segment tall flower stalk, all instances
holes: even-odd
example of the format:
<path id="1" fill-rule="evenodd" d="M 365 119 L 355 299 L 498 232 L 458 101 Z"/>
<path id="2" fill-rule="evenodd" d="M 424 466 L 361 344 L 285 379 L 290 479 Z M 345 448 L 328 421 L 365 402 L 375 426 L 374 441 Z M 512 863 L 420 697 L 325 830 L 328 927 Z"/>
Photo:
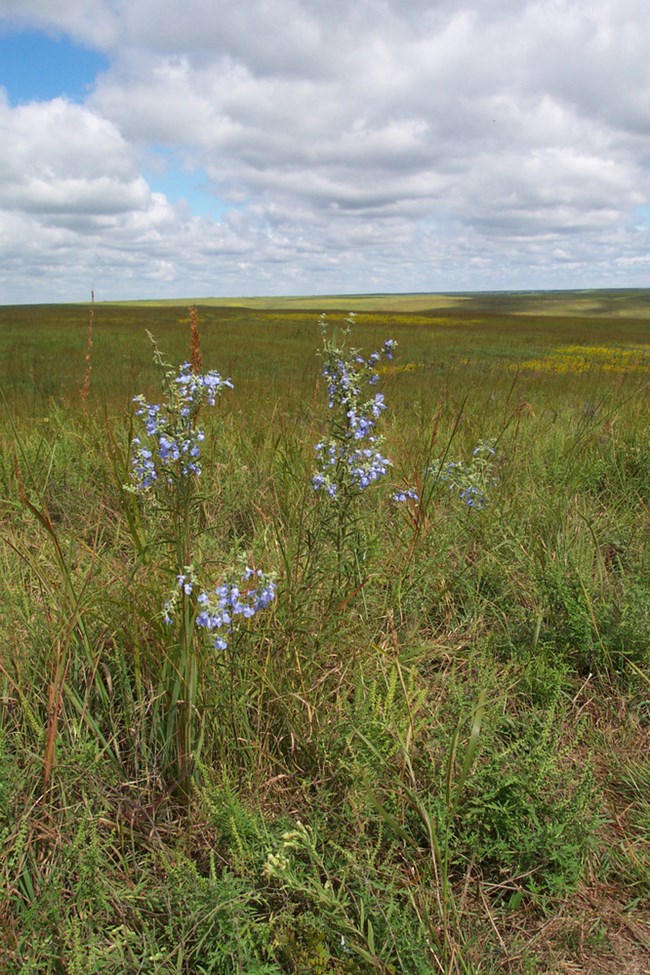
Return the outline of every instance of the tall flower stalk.
<path id="1" fill-rule="evenodd" d="M 382 454 L 383 438 L 378 430 L 378 423 L 386 408 L 384 394 L 377 391 L 382 363 L 392 360 L 397 343 L 391 339 L 385 341 L 381 349 L 364 358 L 359 350 L 348 345 L 349 338 L 355 315 L 349 315 L 342 334 L 329 336 L 325 315 L 320 320 L 323 341 L 322 356 L 323 362 L 322 375 L 327 385 L 329 414 L 326 435 L 315 445 L 318 467 L 312 481 L 314 490 L 325 496 L 332 509 L 337 557 L 337 577 L 340 581 L 346 547 L 353 537 L 354 507 L 357 500 L 366 490 L 386 475 L 392 462 Z"/>
<path id="2" fill-rule="evenodd" d="M 212 589 L 203 582 L 197 523 L 200 502 L 199 486 L 203 468 L 204 430 L 199 424 L 200 409 L 214 406 L 224 390 L 234 388 L 230 379 L 224 379 L 216 370 L 199 375 L 190 362 L 184 362 L 177 372 L 166 362 L 152 338 L 155 360 L 161 371 L 163 397 L 161 403 L 149 403 L 142 394 L 133 398 L 143 429 L 131 441 L 131 490 L 141 497 L 144 512 L 150 513 L 161 534 L 155 539 L 158 550 L 166 551 L 164 569 L 175 582 L 160 612 L 168 630 L 167 653 L 161 672 L 161 697 L 163 701 L 162 744 L 178 792 L 187 798 L 202 741 L 201 694 L 204 671 L 211 663 L 205 656 L 205 633 L 212 635 L 211 655 L 230 649 L 231 684 L 234 678 L 231 635 L 241 629 L 241 623 L 269 605 L 276 596 L 273 578 L 244 564 L 227 571 Z"/>

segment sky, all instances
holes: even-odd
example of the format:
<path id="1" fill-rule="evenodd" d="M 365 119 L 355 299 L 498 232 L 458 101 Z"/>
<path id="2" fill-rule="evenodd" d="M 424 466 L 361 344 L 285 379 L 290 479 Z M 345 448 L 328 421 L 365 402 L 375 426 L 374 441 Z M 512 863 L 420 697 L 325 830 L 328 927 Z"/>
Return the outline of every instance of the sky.
<path id="1" fill-rule="evenodd" d="M 163 0 L 0 0 L 0 304 L 87 300 L 93 289 L 98 300 L 230 296 L 648 287 L 650 283 L 650 20 L 645 0 Z"/>

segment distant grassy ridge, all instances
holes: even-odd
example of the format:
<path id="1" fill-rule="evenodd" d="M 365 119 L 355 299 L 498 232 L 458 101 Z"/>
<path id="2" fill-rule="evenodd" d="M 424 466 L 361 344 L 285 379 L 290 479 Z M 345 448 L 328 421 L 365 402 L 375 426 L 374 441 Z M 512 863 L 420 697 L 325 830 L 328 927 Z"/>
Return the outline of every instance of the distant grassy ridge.
<path id="1" fill-rule="evenodd" d="M 591 289 L 571 291 L 483 292 L 471 293 L 423 293 L 261 297 L 158 299 L 145 301 L 111 302 L 101 303 L 127 307 L 170 307 L 196 304 L 202 307 L 247 308 L 257 310 L 297 310 L 361 312 L 367 311 L 403 313 L 436 311 L 442 309 L 462 314 L 491 313 L 522 315 L 650 318 L 650 289 Z"/>
<path id="2" fill-rule="evenodd" d="M 469 296 L 424 294 L 379 294 L 371 295 L 292 296 L 282 297 L 253 297 L 174 299 L 122 302 L 106 302 L 110 304 L 129 307 L 148 306 L 186 306 L 191 303 L 203 307 L 245 308 L 257 310 L 312 310 L 316 312 L 329 311 L 381 311 L 412 312 L 454 308 L 471 300 Z"/>

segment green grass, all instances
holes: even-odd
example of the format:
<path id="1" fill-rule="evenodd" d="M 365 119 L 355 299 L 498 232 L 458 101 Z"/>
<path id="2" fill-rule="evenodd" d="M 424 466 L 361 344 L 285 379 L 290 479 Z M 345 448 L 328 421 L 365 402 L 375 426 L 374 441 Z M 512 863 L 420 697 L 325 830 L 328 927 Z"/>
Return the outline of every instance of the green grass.
<path id="1" fill-rule="evenodd" d="M 95 305 L 89 400 L 82 408 L 89 310 L 79 305 L 0 308 L 0 384 L 3 395 L 0 458 L 0 879 L 0 970 L 12 973 L 171 972 L 259 975 L 478 974 L 637 971 L 648 917 L 648 680 L 650 671 L 648 367 L 642 352 L 627 360 L 619 351 L 647 348 L 647 292 L 590 292 L 546 295 L 372 296 L 200 303 L 203 364 L 233 378 L 236 387 L 204 414 L 206 463 L 193 518 L 192 556 L 215 580 L 238 552 L 278 575 L 278 602 L 251 622 L 226 659 L 194 639 L 184 648 L 200 662 L 191 725 L 201 732 L 191 796 L 174 781 L 169 682 L 180 663 L 160 614 L 173 582 L 168 522 L 126 491 L 133 394 L 160 397 L 146 329 L 174 363 L 189 357 L 189 315 L 180 302 Z M 388 408 L 381 422 L 392 473 L 351 505 L 343 538 L 310 480 L 329 415 L 320 370 L 318 312 L 358 310 L 353 342 L 368 353 L 389 336 L 399 340 L 397 359 L 379 375 Z M 437 473 L 451 460 L 470 465 L 476 443 L 497 441 L 484 510 L 471 510 Z M 613 350 L 611 357 L 585 352 L 587 367 L 567 372 L 565 348 Z M 417 486 L 421 505 L 393 505 L 391 491 Z"/>
<path id="2" fill-rule="evenodd" d="M 462 316 L 494 310 L 499 313 L 553 316 L 602 316 L 612 318 L 650 318 L 650 293 L 643 289 L 614 289 L 549 292 L 532 292 L 441 294 L 384 294 L 275 297 L 268 298 L 250 297 L 178 299 L 104 303 L 108 305 L 137 308 L 148 307 L 185 307 L 193 302 L 203 307 L 244 308 L 261 311 L 290 311 L 294 310 L 322 312 L 388 312 L 398 314 L 410 312 L 430 312 L 442 309 L 452 310 Z"/>

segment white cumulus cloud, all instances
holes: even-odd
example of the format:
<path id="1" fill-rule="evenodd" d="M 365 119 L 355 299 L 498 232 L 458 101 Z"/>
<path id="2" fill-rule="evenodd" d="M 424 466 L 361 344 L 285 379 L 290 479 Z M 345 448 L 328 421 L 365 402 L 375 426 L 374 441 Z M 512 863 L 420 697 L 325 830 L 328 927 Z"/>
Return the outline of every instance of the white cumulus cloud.
<path id="1" fill-rule="evenodd" d="M 59 268 L 55 283 L 40 273 L 36 290 L 45 299 L 95 287 L 106 296 L 188 294 L 553 287 L 644 285 L 648 269 L 648 225 L 637 215 L 650 199 L 650 32 L 645 0 L 318 0 L 169 0 L 162 6 L 155 0 L 0 0 L 0 29 L 21 26 L 60 31 L 107 54 L 110 63 L 81 107 L 61 99 L 12 107 L 6 97 L 0 104 L 0 231 L 13 269 L 0 282 L 8 300 L 18 300 L 39 266 Z M 145 176 L 145 160 L 172 151 L 187 174 L 198 173 L 222 217 L 201 216 L 189 194 L 170 198 Z"/>

